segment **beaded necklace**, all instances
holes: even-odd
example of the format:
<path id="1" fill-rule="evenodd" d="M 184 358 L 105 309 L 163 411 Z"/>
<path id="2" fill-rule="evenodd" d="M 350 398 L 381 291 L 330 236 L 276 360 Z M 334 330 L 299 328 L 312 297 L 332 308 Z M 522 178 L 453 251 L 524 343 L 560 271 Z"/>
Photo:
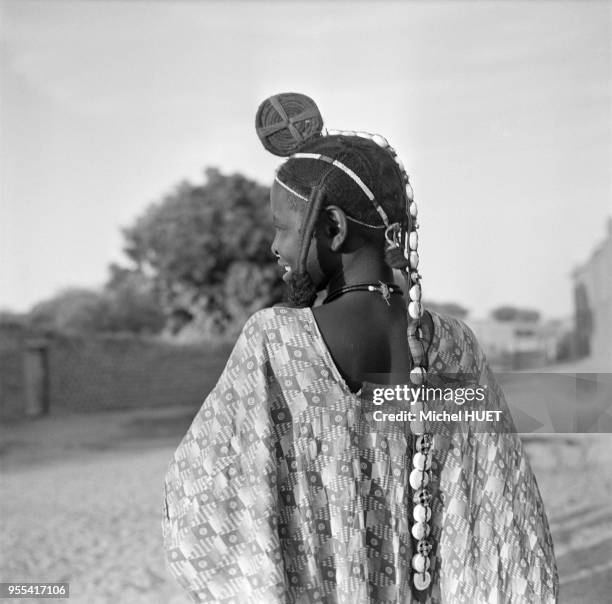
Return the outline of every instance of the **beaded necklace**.
<path id="1" fill-rule="evenodd" d="M 385 283 L 379 280 L 378 284 L 370 284 L 368 283 L 349 285 L 331 291 L 323 301 L 322 304 L 328 303 L 346 293 L 357 291 L 379 292 L 388 305 L 390 305 L 390 295 L 395 294 L 404 295 L 400 287 L 393 283 Z"/>

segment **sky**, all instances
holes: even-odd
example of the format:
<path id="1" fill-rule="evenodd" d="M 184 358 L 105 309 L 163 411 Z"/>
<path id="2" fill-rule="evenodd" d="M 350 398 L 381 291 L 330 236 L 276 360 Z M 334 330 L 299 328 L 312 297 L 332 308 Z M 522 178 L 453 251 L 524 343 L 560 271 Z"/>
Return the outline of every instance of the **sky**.
<path id="1" fill-rule="evenodd" d="M 227 173 L 238 171 L 269 185 L 280 159 L 264 151 L 255 134 L 254 117 L 258 104 L 271 93 L 300 91 L 316 99 L 328 128 L 362 130 L 383 134 L 400 155 L 410 175 L 419 209 L 422 286 L 424 299 L 459 302 L 470 310 L 470 317 L 482 317 L 499 304 L 509 304 L 539 309 L 546 318 L 572 315 L 572 270 L 587 259 L 605 234 L 607 216 L 612 215 L 611 158 L 611 41 L 612 3 L 592 1 L 389 2 L 379 1 L 275 2 L 63 1 L 0 0 L 0 308 L 22 311 L 68 286 L 99 287 L 106 279 L 109 262 L 125 262 L 121 230 L 183 180 L 202 183 L 204 167 L 215 166 Z"/>

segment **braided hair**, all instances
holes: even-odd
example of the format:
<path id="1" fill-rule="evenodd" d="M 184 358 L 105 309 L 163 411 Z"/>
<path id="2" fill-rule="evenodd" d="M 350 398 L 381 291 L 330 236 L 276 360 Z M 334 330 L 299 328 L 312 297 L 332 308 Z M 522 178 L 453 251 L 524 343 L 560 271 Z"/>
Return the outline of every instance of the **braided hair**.
<path id="1" fill-rule="evenodd" d="M 403 228 L 407 228 L 406 203 L 406 195 L 402 175 L 392 155 L 371 140 L 357 136 L 330 135 L 317 137 L 300 146 L 300 153 L 322 154 L 339 161 L 356 173 L 372 192 L 379 204 L 383 207 L 391 222 L 399 222 Z M 361 226 L 360 232 L 370 241 L 377 241 L 383 238 L 376 235 L 384 235 L 383 223 L 373 204 L 369 201 L 356 182 L 341 170 L 330 168 L 329 164 L 316 159 L 290 158 L 278 169 L 277 179 L 292 188 L 297 193 L 309 197 L 314 187 L 324 184 L 327 193 L 326 201 L 343 209 L 350 217 L 378 228 Z"/>
<path id="2" fill-rule="evenodd" d="M 373 194 L 377 202 L 387 216 L 389 223 L 397 224 L 399 243 L 403 246 L 405 235 L 409 230 L 410 215 L 406 213 L 407 201 L 403 174 L 391 153 L 369 139 L 353 135 L 316 136 L 299 146 L 300 154 L 322 155 L 340 162 L 355 173 Z M 276 177 L 279 182 L 298 195 L 308 199 L 318 186 L 325 189 L 324 205 L 334 204 L 344 210 L 350 222 L 350 228 L 366 242 L 379 247 L 382 254 L 384 247 L 386 226 L 374 206 L 357 183 L 342 170 L 318 159 L 291 156 L 279 169 Z M 308 274 L 302 271 L 298 271 L 291 276 L 286 302 L 291 306 L 311 306 L 316 296 L 316 289 Z M 391 269 L 403 269 L 409 264 L 400 247 L 392 247 L 383 257 Z M 302 241 L 307 247 L 312 239 L 312 232 L 302 229 Z"/>

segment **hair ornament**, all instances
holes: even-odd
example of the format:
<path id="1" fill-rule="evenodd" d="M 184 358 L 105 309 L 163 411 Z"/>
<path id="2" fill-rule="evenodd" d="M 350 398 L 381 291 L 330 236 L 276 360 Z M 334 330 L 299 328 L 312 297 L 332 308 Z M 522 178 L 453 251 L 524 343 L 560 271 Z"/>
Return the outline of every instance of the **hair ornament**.
<path id="1" fill-rule="evenodd" d="M 324 161 L 341 170 L 355 182 L 374 206 L 386 227 L 390 226 L 388 217 L 381 205 L 377 202 L 373 193 L 355 172 L 343 163 L 325 155 L 317 153 L 295 153 L 290 157 L 301 159 L 311 159 Z"/>
<path id="2" fill-rule="evenodd" d="M 286 190 L 291 194 L 300 199 L 306 202 L 309 202 L 309 198 L 301 194 L 285 183 L 277 176 L 275 176 L 275 181 Z M 384 225 L 372 225 L 359 220 L 349 215 L 345 212 L 346 219 L 371 229 L 384 229 L 388 228 Z"/>
<path id="3" fill-rule="evenodd" d="M 323 126 L 323 120 L 316 104 L 310 97 L 297 93 L 281 93 L 270 97 L 261 103 L 256 114 L 255 123 L 257 134 L 263 145 L 266 149 L 275 155 L 287 158 L 308 140 L 321 135 Z"/>
<path id="4" fill-rule="evenodd" d="M 359 224 L 366 227 L 376 229 L 386 229 L 386 225 L 371 225 L 369 224 L 354 218 L 350 216 L 345 212 L 345 215 L 347 219 L 351 221 Z"/>
<path id="5" fill-rule="evenodd" d="M 396 222 L 387 227 L 385 234 L 386 243 L 385 250 L 385 260 L 387 264 L 393 268 L 401 270 L 405 269 L 408 265 L 408 261 L 401 246 L 401 238 L 402 234 L 401 230 L 401 226 L 399 222 Z"/>
<path id="6" fill-rule="evenodd" d="M 374 142 L 378 145 L 383 148 L 386 148 L 390 146 L 386 138 L 378 134 L 373 134 L 372 137 L 373 142 Z"/>
<path id="7" fill-rule="evenodd" d="M 308 202 L 309 200 L 306 196 L 302 195 L 296 191 L 291 187 L 279 179 L 278 176 L 275 176 L 275 181 L 291 194 L 300 199 L 304 201 Z"/>
<path id="8" fill-rule="evenodd" d="M 325 161 L 340 169 L 348 175 L 361 189 L 370 201 L 374 201 L 374 195 L 357 174 L 347 166 L 341 162 L 325 155 L 317 153 L 296 153 L 292 155 L 293 158 L 312 159 Z M 386 212 L 385 217 L 386 219 Z"/>
<path id="9" fill-rule="evenodd" d="M 401 160 L 385 138 L 380 135 L 370 135 L 371 140 L 391 154 L 395 160 L 405 186 L 406 196 L 406 211 L 408 226 L 404 234 L 404 243 L 403 250 L 399 245 L 402 233 L 397 237 L 394 228 L 392 237 L 389 236 L 390 226 L 386 231 L 387 247 L 385 257 L 390 266 L 401 266 L 403 275 L 407 281 L 409 298 L 408 311 L 410 320 L 407 333 L 409 346 L 414 365 L 410 372 L 410 382 L 417 387 L 427 383 L 427 359 L 421 324 L 424 311 L 421 300 L 422 294 L 420 282 L 421 276 L 417 269 L 419 264 L 417 222 L 418 211 L 409 177 Z M 414 523 L 411 528 L 411 533 L 416 542 L 416 553 L 412 560 L 413 575 L 412 582 L 415 589 L 422 594 L 431 585 L 432 575 L 429 571 L 431 564 L 430 555 L 433 547 L 428 538 L 431 532 L 428 523 L 432 518 L 431 501 L 431 493 L 428 487 L 431 478 L 432 458 L 431 451 L 433 440 L 424 421 L 414 421 L 410 426 L 413 434 L 418 435 L 409 483 L 414 490 L 414 501 L 418 504 L 414 509 Z M 424 596 L 418 595 L 419 602 Z"/>
<path id="10" fill-rule="evenodd" d="M 420 284 L 414 284 L 409 290 L 409 298 L 413 301 L 420 301 L 421 297 L 421 288 Z"/>
<path id="11" fill-rule="evenodd" d="M 408 181 L 408 177 L 406 175 L 406 187 L 405 185 L 406 190 L 406 194 L 407 198 L 410 203 L 413 202 L 414 198 L 414 193 L 412 187 Z"/>
<path id="12" fill-rule="evenodd" d="M 416 251 L 418 246 L 418 234 L 416 230 L 412 230 L 408 235 L 408 246 L 409 250 Z"/>
<path id="13" fill-rule="evenodd" d="M 393 247 L 399 247 L 401 232 L 401 225 L 397 222 L 395 222 L 386 228 L 385 234 L 385 238 L 388 246 Z"/>

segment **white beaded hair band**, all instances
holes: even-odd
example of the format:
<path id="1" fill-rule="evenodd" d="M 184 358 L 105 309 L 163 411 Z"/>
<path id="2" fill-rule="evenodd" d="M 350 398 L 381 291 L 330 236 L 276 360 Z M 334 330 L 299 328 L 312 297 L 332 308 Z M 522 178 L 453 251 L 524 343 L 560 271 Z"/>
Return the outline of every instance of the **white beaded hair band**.
<path id="1" fill-rule="evenodd" d="M 307 197 L 302 195 L 286 184 L 279 179 L 278 176 L 275 176 L 275 181 L 290 193 L 296 197 L 306 202 L 310 201 Z"/>
<path id="2" fill-rule="evenodd" d="M 302 195 L 289 186 L 278 178 L 278 176 L 275 176 L 275 181 L 290 193 L 300 199 L 307 202 L 310 200 L 306 196 Z M 381 229 L 386 228 L 385 225 L 371 225 L 354 218 L 345 213 L 346 218 L 351 221 L 359 224 L 366 227 L 376 229 Z"/>
<path id="3" fill-rule="evenodd" d="M 386 213 L 384 210 L 376 200 L 372 192 L 365 184 L 356 173 L 347 166 L 339 161 L 325 155 L 316 153 L 296 153 L 290 156 L 291 158 L 312 159 L 323 161 L 337 167 L 350 177 L 360 188 L 372 203 L 383 221 L 385 228 L 389 228 L 390 224 Z"/>

